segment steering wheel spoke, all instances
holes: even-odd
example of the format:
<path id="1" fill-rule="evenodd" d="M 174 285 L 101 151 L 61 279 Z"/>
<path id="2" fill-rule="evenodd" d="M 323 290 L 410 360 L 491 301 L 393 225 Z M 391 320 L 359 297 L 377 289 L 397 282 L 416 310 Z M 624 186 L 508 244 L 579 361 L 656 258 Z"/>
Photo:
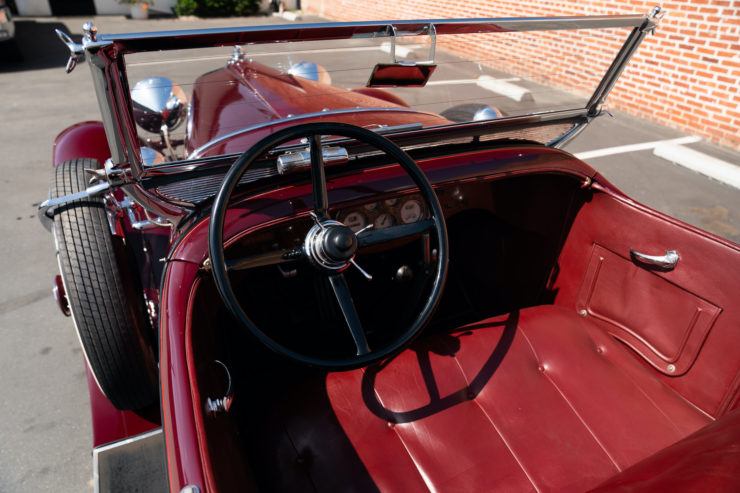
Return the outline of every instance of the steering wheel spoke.
<path id="1" fill-rule="evenodd" d="M 309 137 L 310 149 L 312 186 L 313 190 L 314 210 L 319 219 L 325 219 L 328 215 L 328 198 L 321 142 L 321 136 L 316 134 Z"/>
<path id="2" fill-rule="evenodd" d="M 343 274 L 340 273 L 329 276 L 330 282 L 354 341 L 357 350 L 356 355 L 361 356 L 371 353 L 366 337 L 364 330 L 363 330 L 351 295 L 345 278 Z"/>
<path id="3" fill-rule="evenodd" d="M 419 234 L 424 232 L 434 227 L 435 223 L 433 219 L 427 219 L 408 224 L 391 226 L 384 228 L 365 231 L 358 235 L 359 248 L 366 247 L 398 239 Z"/>
<path id="4" fill-rule="evenodd" d="M 279 264 L 302 259 L 304 256 L 302 249 L 298 248 L 283 249 L 235 259 L 226 260 L 226 266 L 228 271 L 237 270 L 244 270 L 259 267 Z"/>

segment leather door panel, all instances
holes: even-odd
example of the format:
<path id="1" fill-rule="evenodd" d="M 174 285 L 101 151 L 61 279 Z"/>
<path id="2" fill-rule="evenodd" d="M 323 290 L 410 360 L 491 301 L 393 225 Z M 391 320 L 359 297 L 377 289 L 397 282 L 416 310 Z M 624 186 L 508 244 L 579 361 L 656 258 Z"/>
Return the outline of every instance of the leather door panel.
<path id="1" fill-rule="evenodd" d="M 581 314 L 585 310 L 587 314 L 603 322 L 607 332 L 632 348 L 662 373 L 678 375 L 685 373 L 694 362 L 704 341 L 721 310 L 720 308 L 599 245 L 595 245 L 577 300 L 576 308 Z"/>
<path id="2" fill-rule="evenodd" d="M 704 412 L 716 418 L 740 404 L 740 359 L 738 350 L 740 335 L 740 247 L 727 241 L 636 203 L 616 190 L 596 185 L 599 189 L 590 191 L 569 230 L 548 287 L 555 304 L 575 310 L 595 320 L 606 332 L 623 342 L 652 367 L 664 382 Z M 661 255 L 668 250 L 676 250 L 681 258 L 673 270 L 659 271 L 631 261 L 630 249 L 652 255 Z M 668 364 L 675 365 L 674 372 L 669 371 Z"/>

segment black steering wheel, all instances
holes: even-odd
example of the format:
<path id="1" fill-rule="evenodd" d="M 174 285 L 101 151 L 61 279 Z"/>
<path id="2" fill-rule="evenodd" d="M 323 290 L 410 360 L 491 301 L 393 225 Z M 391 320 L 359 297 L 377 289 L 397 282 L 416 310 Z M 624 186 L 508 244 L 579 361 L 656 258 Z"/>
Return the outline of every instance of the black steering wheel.
<path id="1" fill-rule="evenodd" d="M 209 252 L 212 272 L 219 292 L 227 308 L 260 342 L 275 352 L 301 363 L 333 370 L 345 370 L 365 366 L 391 356 L 402 349 L 418 335 L 432 316 L 440 300 L 447 273 L 448 259 L 448 242 L 445 221 L 438 199 L 429 181 L 413 160 L 401 149 L 389 140 L 363 128 L 341 123 L 310 123 L 284 129 L 264 138 L 241 155 L 227 173 L 213 204 L 209 227 Z M 355 344 L 357 354 L 339 359 L 320 358 L 296 352 L 279 343 L 265 333 L 248 317 L 235 295 L 228 274 L 228 270 L 245 269 L 292 261 L 306 259 L 317 269 L 327 275 Z M 225 257 L 223 232 L 226 213 L 231 197 L 241 178 L 254 162 L 275 146 L 306 137 L 310 146 L 311 177 L 314 210 L 310 213 L 314 223 L 300 246 L 227 261 Z M 435 230 L 437 246 L 436 266 L 430 294 L 409 327 L 401 331 L 395 339 L 382 348 L 370 348 L 353 302 L 343 271 L 354 264 L 355 253 L 360 248 L 422 233 L 431 229 Z M 322 135 L 347 137 L 370 145 L 388 155 L 404 169 L 418 187 L 431 217 L 413 223 L 393 226 L 377 230 L 365 228 L 356 233 L 342 223 L 329 218 L 329 208 L 321 139 Z"/>

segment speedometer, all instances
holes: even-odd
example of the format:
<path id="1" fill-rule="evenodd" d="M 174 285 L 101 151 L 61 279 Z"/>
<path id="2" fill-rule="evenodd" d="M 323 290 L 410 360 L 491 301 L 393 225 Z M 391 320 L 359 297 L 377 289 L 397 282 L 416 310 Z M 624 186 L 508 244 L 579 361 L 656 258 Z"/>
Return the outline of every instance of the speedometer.
<path id="1" fill-rule="evenodd" d="M 400 212 L 402 222 L 407 224 L 412 223 L 417 221 L 421 218 L 422 214 L 422 208 L 421 203 L 417 200 L 413 199 L 409 199 L 402 204 Z"/>

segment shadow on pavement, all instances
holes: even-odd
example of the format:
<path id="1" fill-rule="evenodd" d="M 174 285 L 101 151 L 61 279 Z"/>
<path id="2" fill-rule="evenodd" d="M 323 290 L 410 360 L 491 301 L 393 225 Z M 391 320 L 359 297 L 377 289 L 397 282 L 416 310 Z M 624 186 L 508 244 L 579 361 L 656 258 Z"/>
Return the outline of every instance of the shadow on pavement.
<path id="1" fill-rule="evenodd" d="M 59 67 L 65 67 L 69 56 L 69 51 L 56 35 L 55 29 L 59 29 L 69 34 L 70 30 L 65 24 L 58 22 L 39 22 L 32 20 L 15 20 L 15 40 L 9 45 L 8 49 L 3 48 L 0 52 L 0 73 L 16 72 L 20 71 Z M 81 43 L 81 35 L 72 34 L 71 38 L 77 43 Z"/>

